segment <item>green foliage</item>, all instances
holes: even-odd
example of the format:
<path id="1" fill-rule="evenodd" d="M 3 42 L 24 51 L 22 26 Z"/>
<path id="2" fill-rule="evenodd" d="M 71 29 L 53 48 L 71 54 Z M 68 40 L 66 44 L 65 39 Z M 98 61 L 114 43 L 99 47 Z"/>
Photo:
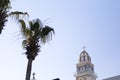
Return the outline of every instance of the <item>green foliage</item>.
<path id="1" fill-rule="evenodd" d="M 29 14 L 27 12 L 15 11 L 14 12 L 10 12 L 8 16 L 11 17 L 16 21 L 18 21 L 20 19 L 28 19 L 29 18 Z"/>
<path id="2" fill-rule="evenodd" d="M 30 53 L 33 52 L 34 52 L 34 55 L 37 55 L 40 50 L 40 43 L 44 43 L 44 44 L 50 40 L 52 39 L 52 34 L 55 33 L 53 28 L 52 28 L 48 26 L 43 26 L 41 21 L 39 20 L 41 19 L 36 19 L 31 21 L 25 22 L 24 20 L 20 19 L 18 22 L 20 23 L 20 27 L 21 29 L 22 35 L 24 39 L 22 43 L 23 47 L 26 51 L 26 55 L 29 56 L 28 59 L 30 57 Z M 27 24 L 28 22 L 28 26 Z M 35 59 L 35 56 L 34 57 Z"/>
<path id="3" fill-rule="evenodd" d="M 50 26 L 46 26 L 42 28 L 41 33 L 41 41 L 42 43 L 46 43 L 47 41 L 51 40 L 52 36 L 52 33 L 49 32 L 51 32 L 55 33 L 53 28 L 49 27 Z"/>
<path id="4" fill-rule="evenodd" d="M 4 26 L 5 26 L 5 24 L 7 21 L 8 14 L 9 10 L 11 7 L 10 0 L 0 0 L 0 35 L 2 31 Z"/>
<path id="5" fill-rule="evenodd" d="M 0 8 L 4 9 L 8 9 L 11 8 L 11 4 L 10 0 L 0 0 Z"/>

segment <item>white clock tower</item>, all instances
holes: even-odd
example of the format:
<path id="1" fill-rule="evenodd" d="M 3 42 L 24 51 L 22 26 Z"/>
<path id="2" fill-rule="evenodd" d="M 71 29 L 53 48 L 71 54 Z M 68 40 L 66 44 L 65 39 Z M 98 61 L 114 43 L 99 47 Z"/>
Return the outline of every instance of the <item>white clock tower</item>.
<path id="1" fill-rule="evenodd" d="M 77 80 L 96 80 L 97 77 L 94 71 L 94 66 L 91 62 L 91 58 L 88 53 L 84 50 L 80 53 L 80 55 L 79 60 L 77 64 L 76 65 L 77 70 L 75 75 L 76 79 Z"/>

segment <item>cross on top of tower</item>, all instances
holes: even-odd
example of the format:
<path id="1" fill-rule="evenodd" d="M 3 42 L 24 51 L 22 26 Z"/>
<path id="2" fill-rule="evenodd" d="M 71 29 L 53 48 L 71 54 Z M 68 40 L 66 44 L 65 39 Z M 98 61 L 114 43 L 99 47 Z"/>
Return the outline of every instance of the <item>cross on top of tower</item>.
<path id="1" fill-rule="evenodd" d="M 83 46 L 83 50 L 85 50 L 85 48 L 87 47 Z"/>

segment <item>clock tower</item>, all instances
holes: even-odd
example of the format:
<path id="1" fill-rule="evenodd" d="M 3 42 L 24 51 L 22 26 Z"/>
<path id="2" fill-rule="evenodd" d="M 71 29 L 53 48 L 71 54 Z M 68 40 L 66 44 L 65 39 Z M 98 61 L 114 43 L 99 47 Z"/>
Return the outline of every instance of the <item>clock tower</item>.
<path id="1" fill-rule="evenodd" d="M 91 58 L 88 53 L 84 50 L 80 53 L 78 64 L 77 62 L 76 66 L 76 70 L 77 70 L 75 75 L 76 79 L 77 80 L 96 80 L 97 77 L 94 71 L 94 66 L 91 62 Z"/>

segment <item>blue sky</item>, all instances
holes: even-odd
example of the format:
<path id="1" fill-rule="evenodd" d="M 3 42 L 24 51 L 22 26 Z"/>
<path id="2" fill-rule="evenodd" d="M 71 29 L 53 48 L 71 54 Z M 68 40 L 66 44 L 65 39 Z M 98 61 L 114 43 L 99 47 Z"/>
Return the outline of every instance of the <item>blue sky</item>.
<path id="1" fill-rule="evenodd" d="M 105 78 L 120 75 L 120 69 L 119 71 L 120 64 L 119 60 L 120 56 L 120 36 L 119 38 L 120 32 L 120 0 L 12 0 L 12 7 L 13 7 L 12 11 L 18 10 L 21 11 L 27 11 L 30 15 L 30 20 L 34 19 L 39 18 L 42 20 L 44 25 L 48 25 L 54 28 L 56 33 L 53 37 L 52 41 L 43 46 L 42 45 L 41 51 L 42 50 L 36 58 L 36 59 L 33 64 L 33 68 L 32 72 L 36 72 L 36 79 L 39 80 L 51 80 L 57 77 L 58 77 L 62 80 L 75 80 L 74 74 L 73 74 L 76 70 L 76 65 L 74 65 L 78 62 L 79 56 L 83 46 L 86 46 L 86 50 L 92 58 L 92 62 L 95 66 L 95 72 L 96 72 L 98 76 L 97 80 L 101 80 Z M 1 54 L 0 61 L 1 65 L 0 68 L 1 74 L 0 72 L 1 78 L 3 80 L 24 80 L 26 71 L 27 63 L 26 55 L 22 54 L 24 51 L 22 48 L 21 44 L 22 38 L 20 35 L 20 31 L 18 25 L 9 19 L 9 21 L 7 24 L 1 36 L 0 34 L 0 46 Z"/>

